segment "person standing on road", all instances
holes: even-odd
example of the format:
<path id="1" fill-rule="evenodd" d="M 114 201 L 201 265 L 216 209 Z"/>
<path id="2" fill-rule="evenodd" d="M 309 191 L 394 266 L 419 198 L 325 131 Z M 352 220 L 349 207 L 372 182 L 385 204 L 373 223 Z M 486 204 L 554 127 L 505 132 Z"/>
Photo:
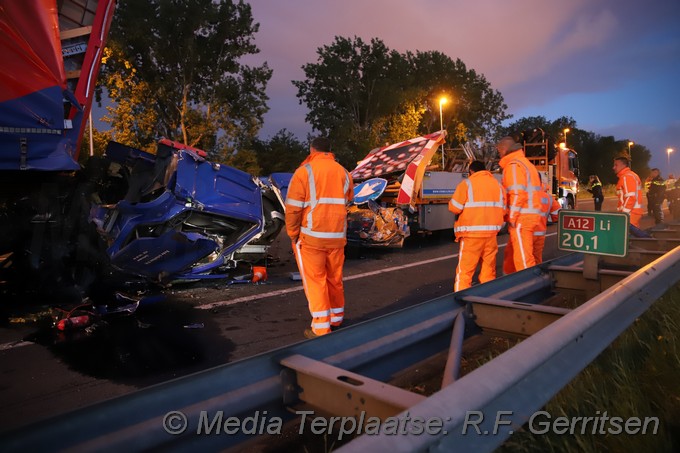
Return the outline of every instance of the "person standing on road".
<path id="1" fill-rule="evenodd" d="M 617 211 L 621 212 L 628 213 L 630 218 L 630 224 L 639 230 L 640 228 L 640 221 L 644 212 L 642 206 L 642 184 L 638 175 L 630 169 L 630 162 L 627 157 L 621 156 L 614 159 L 612 168 L 618 178 L 616 189 L 617 199 L 618 197 Z"/>
<path id="2" fill-rule="evenodd" d="M 649 185 L 647 190 L 648 210 L 649 214 L 654 217 L 655 223 L 657 225 L 663 222 L 664 218 L 662 207 L 663 202 L 665 198 L 666 188 L 665 182 L 661 176 L 659 168 L 652 168 L 649 178 Z"/>
<path id="3" fill-rule="evenodd" d="M 669 174 L 665 182 L 666 186 L 666 189 L 669 190 L 673 189 L 675 186 L 676 180 L 673 173 L 669 173 Z"/>
<path id="4" fill-rule="evenodd" d="M 594 211 L 601 211 L 604 198 L 603 195 L 602 183 L 597 175 L 590 175 L 589 180 L 589 188 L 586 190 L 591 193 L 594 201 Z"/>
<path id="5" fill-rule="evenodd" d="M 506 201 L 508 229 L 510 238 L 505 253 L 504 273 L 509 273 L 510 269 L 521 270 L 534 266 L 536 262 L 533 254 L 535 233 L 540 226 L 542 212 L 540 207 L 543 190 L 538 170 L 525 156 L 522 146 L 511 137 L 507 136 L 500 140 L 497 146 L 501 159 L 499 163 L 503 171 L 502 184 L 506 191 Z"/>
<path id="6" fill-rule="evenodd" d="M 345 302 L 342 275 L 345 256 L 347 203 L 353 199 L 353 181 L 346 169 L 336 162 L 331 150 L 329 140 L 319 136 L 311 142 L 309 155 L 295 172 L 290 182 L 287 194 L 285 219 L 287 233 L 291 240 L 312 318 L 311 326 L 304 331 L 305 338 L 313 338 L 330 333 L 332 327 L 340 326 L 344 318 L 344 308 Z"/>
<path id="7" fill-rule="evenodd" d="M 558 219 L 558 215 L 561 208 L 560 204 L 550 193 L 547 186 L 543 185 L 541 190 L 540 199 L 540 207 L 541 215 L 539 223 L 534 231 L 533 254 L 536 265 L 543 262 L 542 256 L 544 249 L 547 230 L 548 219 L 555 223 Z M 506 275 L 516 272 L 513 256 L 514 250 L 511 241 L 507 241 L 503 264 L 503 272 Z"/>
<path id="8" fill-rule="evenodd" d="M 456 270 L 454 282 L 454 291 L 459 291 L 471 287 L 474 273 L 481 260 L 481 267 L 479 279 L 481 284 L 496 278 L 496 258 L 498 250 L 498 245 L 496 237 L 503 224 L 505 209 L 505 192 L 501 184 L 487 171 L 483 162 L 474 160 L 469 167 L 469 178 L 459 183 L 448 205 L 449 210 L 458 216 L 454 226 L 454 230 L 459 247 L 458 264 Z"/>
<path id="9" fill-rule="evenodd" d="M 674 179 L 673 187 L 667 187 L 667 193 L 666 191 L 669 207 L 669 211 L 674 220 L 680 220 L 680 179 Z"/>
<path id="10" fill-rule="evenodd" d="M 543 262 L 542 256 L 545 244 L 548 220 L 555 222 L 558 220 L 558 215 L 561 207 L 559 202 L 550 193 L 544 184 L 540 198 L 540 209 L 542 213 L 539 224 L 534 233 L 534 245 L 533 254 L 537 265 Z"/>
<path id="11" fill-rule="evenodd" d="M 670 197 L 669 195 L 670 191 L 674 189 L 676 186 L 676 181 L 675 177 L 673 173 L 669 173 L 667 179 L 665 180 L 666 190 L 666 199 L 668 203 L 668 208 L 670 213 L 671 201 Z M 671 215 L 672 217 L 672 212 Z"/>

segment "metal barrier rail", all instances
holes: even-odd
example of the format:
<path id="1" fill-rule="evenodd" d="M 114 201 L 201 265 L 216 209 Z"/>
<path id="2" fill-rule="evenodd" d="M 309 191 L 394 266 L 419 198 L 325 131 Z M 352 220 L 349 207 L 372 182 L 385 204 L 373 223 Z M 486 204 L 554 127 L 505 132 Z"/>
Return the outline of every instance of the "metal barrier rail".
<path id="1" fill-rule="evenodd" d="M 417 451 L 491 451 L 527 422 L 533 413 L 537 411 L 580 372 L 656 300 L 680 280 L 680 246 L 628 277 L 496 358 L 428 398 L 396 416 L 402 418 L 443 421 L 442 431 L 435 435 L 406 433 L 402 435 L 389 435 L 384 432 L 379 435 L 359 437 L 337 451 L 339 452 L 366 451 L 410 452 Z M 478 426 L 479 432 L 471 423 L 471 410 L 476 421 L 481 414 L 484 418 Z M 511 424 L 498 423 L 499 418 Z"/>
<path id="2" fill-rule="evenodd" d="M 346 395 L 360 394 L 361 384 L 375 390 L 374 406 L 392 416 L 442 420 L 443 430 L 437 435 L 419 434 L 360 436 L 340 451 L 405 451 L 467 449 L 484 452 L 497 446 L 578 373 L 658 297 L 679 280 L 680 247 L 630 276 L 573 311 L 533 305 L 544 300 L 556 284 L 549 268 L 575 269 L 584 257 L 573 253 L 550 262 L 344 329 L 327 336 L 297 344 L 171 381 L 39 423 L 0 437 L 3 451 L 50 451 L 56 448 L 86 451 L 155 450 L 214 450 L 232 447 L 253 439 L 248 433 L 197 436 L 200 412 L 223 412 L 223 418 L 278 417 L 287 422 L 297 416 L 289 412 L 295 399 L 312 405 L 322 392 L 313 393 L 312 386 L 329 384 L 346 388 Z M 449 357 L 446 380 L 454 382 L 428 398 L 405 395 L 403 390 L 383 384 L 399 372 L 452 346 L 460 350 L 461 320 L 471 325 L 470 316 L 477 317 L 492 329 L 532 336 L 482 367 L 457 380 L 458 352 Z M 501 411 L 513 411 L 503 417 L 513 425 L 499 427 L 498 434 L 476 435 L 472 427 L 463 435 L 466 414 L 474 409 L 487 417 L 478 427 L 493 434 L 495 417 Z M 173 411 L 182 411 L 188 423 L 183 434 L 171 435 L 163 424 Z M 497 309 L 509 309 L 520 321 L 514 329 L 498 321 Z M 362 408 L 338 405 L 340 415 L 356 413 Z M 485 304 L 486 320 L 475 309 L 475 304 Z M 456 318 L 458 326 L 452 338 L 452 328 Z"/>
<path id="3" fill-rule="evenodd" d="M 199 413 L 223 411 L 224 419 L 233 416 L 243 419 L 258 414 L 290 420 L 295 417 L 283 404 L 285 390 L 281 374 L 285 369 L 280 362 L 290 356 L 299 355 L 360 374 L 371 379 L 387 381 L 397 372 L 447 349 L 451 341 L 451 331 L 455 317 L 465 309 L 451 294 L 343 329 L 330 335 L 303 342 L 154 386 L 44 421 L 0 436 L 3 451 L 50 451 L 55 448 L 100 451 L 141 450 L 155 448 L 179 450 L 228 448 L 253 439 L 247 435 L 196 435 Z M 525 270 L 463 291 L 457 294 L 492 298 L 499 294 L 506 299 L 528 303 L 541 301 L 551 289 L 552 281 L 547 271 L 550 261 L 541 266 Z M 189 423 L 183 435 L 171 435 L 163 429 L 164 418 L 172 411 L 183 412 Z M 583 259 L 577 255 L 569 254 L 551 262 L 572 267 Z"/>

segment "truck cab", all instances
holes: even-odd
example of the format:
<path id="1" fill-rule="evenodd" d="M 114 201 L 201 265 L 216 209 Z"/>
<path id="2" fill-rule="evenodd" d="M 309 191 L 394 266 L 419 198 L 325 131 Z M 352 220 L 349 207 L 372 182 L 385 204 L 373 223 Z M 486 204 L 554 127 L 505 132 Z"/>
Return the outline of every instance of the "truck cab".
<path id="1" fill-rule="evenodd" d="M 578 156 L 576 151 L 567 147 L 563 144 L 554 147 L 545 136 L 544 131 L 538 128 L 531 131 L 524 132 L 522 142 L 527 159 L 536 166 L 544 182 L 548 182 L 549 191 L 558 201 L 562 209 L 576 209 L 578 184 Z"/>

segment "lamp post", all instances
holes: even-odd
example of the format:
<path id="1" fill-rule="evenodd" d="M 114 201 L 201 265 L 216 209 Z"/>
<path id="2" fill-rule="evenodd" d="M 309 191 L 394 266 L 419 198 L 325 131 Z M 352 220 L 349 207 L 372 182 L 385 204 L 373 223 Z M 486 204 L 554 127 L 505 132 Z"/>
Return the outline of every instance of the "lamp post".
<path id="1" fill-rule="evenodd" d="M 630 157 L 631 150 L 631 146 L 635 144 L 634 143 L 633 141 L 628 141 L 628 154 Z"/>
<path id="2" fill-rule="evenodd" d="M 441 97 L 439 100 L 440 122 L 440 130 L 444 131 L 443 130 L 443 113 L 442 106 L 448 102 L 446 101 L 448 101 L 446 97 Z M 444 170 L 445 166 L 444 150 L 444 146 L 443 142 L 441 146 L 442 160 L 442 170 Z"/>
<path id="3" fill-rule="evenodd" d="M 567 143 L 567 133 L 571 131 L 570 130 L 569 128 L 566 128 L 563 130 L 565 139 L 564 141 L 565 149 L 568 148 Z"/>
<path id="4" fill-rule="evenodd" d="M 667 148 L 667 152 L 668 162 L 667 161 L 668 169 L 669 174 L 670 172 L 670 156 L 673 151 L 673 149 L 671 148 Z"/>

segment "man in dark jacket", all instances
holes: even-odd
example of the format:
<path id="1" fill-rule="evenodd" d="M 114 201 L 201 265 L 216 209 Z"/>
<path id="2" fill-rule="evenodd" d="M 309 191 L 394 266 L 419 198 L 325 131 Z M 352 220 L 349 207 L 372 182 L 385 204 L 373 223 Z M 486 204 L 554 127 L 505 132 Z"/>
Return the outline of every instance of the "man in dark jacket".
<path id="1" fill-rule="evenodd" d="M 648 208 L 649 215 L 653 216 L 655 220 L 655 224 L 659 224 L 663 222 L 664 218 L 662 207 L 662 204 L 665 198 L 666 185 L 663 179 L 660 175 L 660 172 L 658 168 L 653 168 L 651 171 L 647 196 L 649 205 Z"/>
<path id="2" fill-rule="evenodd" d="M 601 211 L 604 198 L 603 197 L 602 183 L 600 181 L 598 175 L 590 175 L 589 180 L 589 188 L 586 190 L 591 193 L 593 197 L 594 201 L 594 207 L 595 211 Z"/>

